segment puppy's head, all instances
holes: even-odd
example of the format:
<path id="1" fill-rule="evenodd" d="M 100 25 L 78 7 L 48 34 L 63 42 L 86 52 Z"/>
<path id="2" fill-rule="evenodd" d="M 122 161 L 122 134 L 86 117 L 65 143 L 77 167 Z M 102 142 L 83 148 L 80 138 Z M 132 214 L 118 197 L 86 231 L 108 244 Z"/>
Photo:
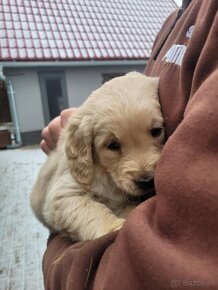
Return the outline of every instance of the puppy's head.
<path id="1" fill-rule="evenodd" d="M 138 73 L 130 73 L 124 76 L 116 78 L 106 83 L 99 89 L 94 92 L 70 120 L 67 129 L 66 151 L 72 173 L 79 183 L 89 185 L 92 181 L 94 165 L 100 166 L 105 172 L 110 175 L 116 186 L 124 192 L 134 195 L 141 195 L 150 190 L 156 166 L 162 149 L 164 137 L 163 120 L 158 99 L 158 79 L 147 77 Z"/>

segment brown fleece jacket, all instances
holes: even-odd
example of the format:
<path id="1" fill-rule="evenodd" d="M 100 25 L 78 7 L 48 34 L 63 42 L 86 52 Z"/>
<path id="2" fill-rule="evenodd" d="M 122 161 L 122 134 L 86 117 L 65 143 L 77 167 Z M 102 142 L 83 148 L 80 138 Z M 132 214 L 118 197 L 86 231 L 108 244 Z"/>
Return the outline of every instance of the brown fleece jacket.
<path id="1" fill-rule="evenodd" d="M 157 195 L 149 199 L 137 207 L 128 218 L 119 233 L 113 233 L 94 241 L 90 241 L 73 244 L 58 235 L 50 241 L 44 257 L 43 267 L 46 290 L 77 290 L 84 289 L 139 290 L 146 289 L 150 290 L 169 289 L 218 289 L 218 128 L 218 16 L 217 12 L 218 0 L 193 0 L 172 29 L 172 25 L 175 21 L 176 13 L 170 16 L 165 23 L 155 42 L 151 59 L 145 71 L 146 75 L 160 76 L 160 83 L 159 94 L 168 138 L 156 171 L 155 182 Z"/>

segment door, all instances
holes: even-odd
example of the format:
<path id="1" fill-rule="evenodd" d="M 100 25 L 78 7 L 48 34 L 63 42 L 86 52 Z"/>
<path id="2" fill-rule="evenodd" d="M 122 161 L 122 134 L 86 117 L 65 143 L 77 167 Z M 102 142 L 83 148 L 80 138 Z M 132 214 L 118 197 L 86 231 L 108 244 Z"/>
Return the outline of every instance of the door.
<path id="1" fill-rule="evenodd" d="M 51 120 L 60 115 L 60 112 L 64 109 L 68 107 L 68 100 L 67 96 L 66 89 L 65 77 L 64 72 L 40 72 L 39 75 L 40 86 L 42 99 L 45 123 L 48 124 Z"/>

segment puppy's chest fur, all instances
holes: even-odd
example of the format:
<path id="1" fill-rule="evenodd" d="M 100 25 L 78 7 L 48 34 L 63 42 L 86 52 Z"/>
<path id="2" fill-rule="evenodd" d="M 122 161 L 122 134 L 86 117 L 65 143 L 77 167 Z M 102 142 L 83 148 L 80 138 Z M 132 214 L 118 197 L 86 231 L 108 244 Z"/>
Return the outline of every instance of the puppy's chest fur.
<path id="1" fill-rule="evenodd" d="M 113 211 L 115 215 L 119 216 L 122 215 L 122 211 L 126 209 L 125 208 L 129 206 L 129 202 L 128 201 L 125 197 L 124 193 L 116 186 L 107 173 L 103 173 L 101 169 L 97 167 L 96 169 L 95 167 L 95 177 L 91 186 L 90 191 L 88 194 L 95 200 L 106 205 L 107 207 Z"/>

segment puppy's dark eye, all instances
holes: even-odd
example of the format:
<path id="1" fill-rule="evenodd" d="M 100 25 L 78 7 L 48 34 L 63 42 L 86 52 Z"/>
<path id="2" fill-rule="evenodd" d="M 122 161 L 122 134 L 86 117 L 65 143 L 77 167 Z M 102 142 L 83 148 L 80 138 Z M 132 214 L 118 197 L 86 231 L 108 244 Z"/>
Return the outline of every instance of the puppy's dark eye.
<path id="1" fill-rule="evenodd" d="M 117 141 L 113 140 L 106 146 L 107 148 L 108 149 L 114 151 L 116 151 L 120 149 L 120 145 Z"/>
<path id="2" fill-rule="evenodd" d="M 153 138 L 158 137 L 161 135 L 163 128 L 159 127 L 155 128 L 152 128 L 150 132 L 151 132 L 152 137 L 155 137 Z"/>

